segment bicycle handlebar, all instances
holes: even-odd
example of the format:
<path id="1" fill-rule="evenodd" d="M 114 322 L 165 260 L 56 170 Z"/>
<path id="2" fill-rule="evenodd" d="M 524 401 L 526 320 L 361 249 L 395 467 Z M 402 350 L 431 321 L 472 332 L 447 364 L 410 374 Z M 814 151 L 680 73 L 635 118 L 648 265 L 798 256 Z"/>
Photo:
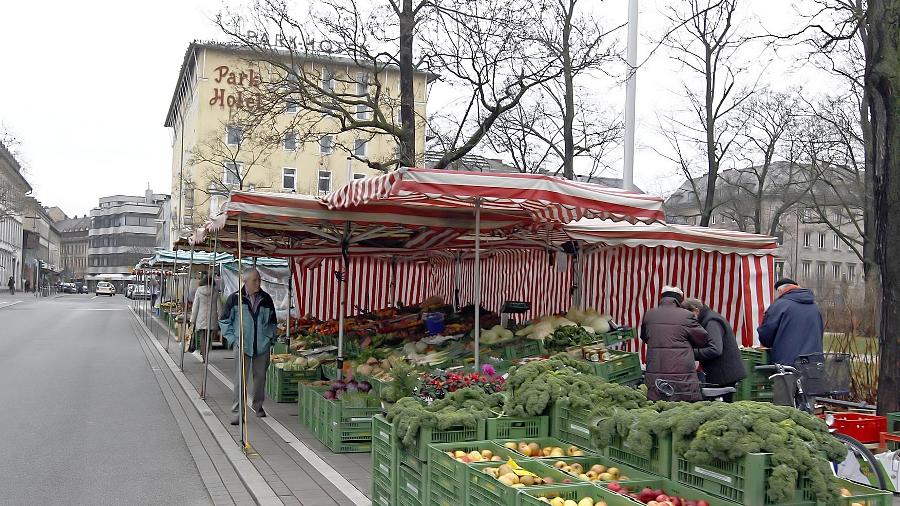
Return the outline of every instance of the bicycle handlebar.
<path id="1" fill-rule="evenodd" d="M 763 365 L 755 366 L 753 370 L 760 371 L 768 371 L 781 372 L 798 373 L 799 375 L 799 370 L 791 366 L 779 364 L 773 364 L 769 365 Z"/>

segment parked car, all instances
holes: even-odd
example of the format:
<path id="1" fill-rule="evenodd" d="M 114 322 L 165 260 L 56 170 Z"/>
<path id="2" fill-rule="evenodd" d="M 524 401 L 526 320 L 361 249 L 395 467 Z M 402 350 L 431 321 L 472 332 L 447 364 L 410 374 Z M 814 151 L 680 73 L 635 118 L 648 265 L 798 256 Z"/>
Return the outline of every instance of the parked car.
<path id="1" fill-rule="evenodd" d="M 100 281 L 97 285 L 95 292 L 95 296 L 104 295 L 113 296 L 116 292 L 115 286 L 108 282 L 104 281 Z"/>
<path id="2" fill-rule="evenodd" d="M 74 283 L 61 283 L 60 288 L 60 292 L 63 293 L 67 293 L 74 294 L 78 293 L 78 289 Z"/>
<path id="3" fill-rule="evenodd" d="M 130 298 L 134 300 L 141 300 L 150 298 L 149 293 L 145 289 L 144 285 L 133 285 L 133 286 Z"/>
<path id="4" fill-rule="evenodd" d="M 88 294 L 89 292 L 89 288 L 87 284 L 85 283 L 78 283 L 77 286 L 77 293 L 82 294 Z"/>

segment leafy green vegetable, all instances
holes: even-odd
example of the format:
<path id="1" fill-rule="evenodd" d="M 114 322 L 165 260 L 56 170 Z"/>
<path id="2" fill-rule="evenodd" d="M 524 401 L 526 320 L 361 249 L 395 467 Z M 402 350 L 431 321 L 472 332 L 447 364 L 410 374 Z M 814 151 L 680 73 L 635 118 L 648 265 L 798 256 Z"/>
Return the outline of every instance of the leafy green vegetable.
<path id="1" fill-rule="evenodd" d="M 566 325 L 558 328 L 545 338 L 544 345 L 547 350 L 554 351 L 561 351 L 572 346 L 579 346 L 596 343 L 597 338 L 594 334 L 590 333 L 582 327 L 577 325 Z"/>
<path id="2" fill-rule="evenodd" d="M 409 446 L 414 444 L 421 428 L 426 427 L 441 430 L 459 426 L 466 427 L 474 427 L 487 418 L 496 417 L 499 413 L 498 408 L 503 397 L 499 394 L 487 394 L 478 388 L 465 388 L 456 391 L 439 400 L 427 405 L 415 398 L 405 397 L 398 400 L 387 412 L 387 419 L 396 428 L 398 437 L 403 445 Z"/>

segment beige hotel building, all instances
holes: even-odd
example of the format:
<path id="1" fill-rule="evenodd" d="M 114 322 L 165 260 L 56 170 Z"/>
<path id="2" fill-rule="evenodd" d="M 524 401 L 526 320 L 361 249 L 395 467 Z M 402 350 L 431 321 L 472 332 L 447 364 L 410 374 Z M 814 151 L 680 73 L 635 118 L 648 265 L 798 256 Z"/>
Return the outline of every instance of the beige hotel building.
<path id="1" fill-rule="evenodd" d="M 247 105 L 247 87 L 256 79 L 266 79 L 270 70 L 267 63 L 248 60 L 247 52 L 226 44 L 194 42 L 188 46 L 164 125 L 170 129 L 173 149 L 171 203 L 172 229 L 183 231 L 171 235 L 173 241 L 190 229 L 202 225 L 227 200 L 229 191 L 235 189 L 253 190 L 320 195 L 336 189 L 348 181 L 380 173 L 362 162 L 351 158 L 340 146 L 350 149 L 358 156 L 373 160 L 390 160 L 396 148 L 395 138 L 384 134 L 374 135 L 352 131 L 336 133 L 337 120 L 330 118 L 320 119 L 324 134 L 317 139 L 307 138 L 305 142 L 289 135 L 277 136 L 281 125 L 290 125 L 292 115 L 299 113 L 297 104 L 287 101 L 274 118 L 273 136 L 277 140 L 264 143 L 244 143 L 238 148 L 241 130 L 231 124 L 239 108 Z M 371 78 L 365 69 L 354 64 L 351 60 L 328 54 L 303 56 L 304 73 L 333 77 L 330 86 L 354 87 L 362 92 Z M 424 119 L 428 87 L 432 74 L 418 73 L 414 80 L 417 122 L 417 153 L 424 153 L 425 137 Z M 391 110 L 383 113 L 399 125 L 399 72 L 388 69 L 376 78 L 386 95 L 397 98 L 389 101 Z M 230 157 L 238 163 L 224 161 Z M 357 114 L 367 114 L 362 108 Z M 325 121 L 334 121 L 331 127 Z M 244 173 L 243 182 L 238 176 Z"/>

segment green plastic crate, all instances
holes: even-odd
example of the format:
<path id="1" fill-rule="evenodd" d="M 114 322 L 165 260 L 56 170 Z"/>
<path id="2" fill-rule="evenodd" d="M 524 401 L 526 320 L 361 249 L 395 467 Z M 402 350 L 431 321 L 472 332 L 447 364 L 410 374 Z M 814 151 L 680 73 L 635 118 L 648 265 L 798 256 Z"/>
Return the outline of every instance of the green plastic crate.
<path id="1" fill-rule="evenodd" d="M 546 416 L 535 416 L 531 417 L 505 417 L 491 418 L 486 420 L 486 439 L 493 439 L 537 438 L 549 436 L 549 418 Z"/>
<path id="2" fill-rule="evenodd" d="M 514 506 L 518 504 L 518 495 L 529 489 L 537 492 L 550 487 L 546 486 L 523 487 L 517 488 L 506 486 L 495 478 L 484 473 L 483 469 L 487 467 L 497 467 L 498 463 L 494 462 L 472 464 L 469 466 L 468 481 L 468 488 L 469 504 L 473 506 Z M 531 459 L 522 459 L 515 462 L 522 468 L 532 472 L 542 478 L 553 478 L 556 485 L 564 482 L 569 476 L 537 460 Z"/>
<path id="3" fill-rule="evenodd" d="M 328 364 L 323 364 L 320 366 L 322 375 L 325 379 L 334 380 L 337 378 L 337 366 L 333 363 Z"/>
<path id="4" fill-rule="evenodd" d="M 568 400 L 562 400 L 553 404 L 550 414 L 550 418 L 551 436 L 566 442 L 589 449 L 594 449 L 589 427 L 591 422 L 591 411 L 586 409 L 576 409 L 569 406 Z"/>
<path id="5" fill-rule="evenodd" d="M 628 352 L 616 350 L 607 350 L 611 357 L 611 359 L 604 362 L 595 362 L 585 361 L 592 369 L 593 373 L 609 382 L 618 383 L 625 383 L 639 379 L 642 373 L 640 365 L 640 358 L 638 352 Z"/>
<path id="6" fill-rule="evenodd" d="M 390 490 L 377 482 L 373 481 L 373 487 L 371 501 L 374 506 L 393 506 L 392 495 Z"/>
<path id="7" fill-rule="evenodd" d="M 398 506 L 420 506 L 428 504 L 428 491 L 427 468 L 425 470 L 426 476 L 406 466 L 401 464 L 398 469 L 398 473 L 397 498 L 394 504 Z"/>
<path id="8" fill-rule="evenodd" d="M 670 434 L 652 436 L 653 442 L 648 456 L 625 445 L 625 440 L 620 436 L 615 436 L 604 451 L 607 457 L 630 467 L 653 475 L 667 478 L 671 476 L 672 470 L 672 438 Z"/>
<path id="9" fill-rule="evenodd" d="M 635 492 L 639 491 L 645 487 L 656 489 L 661 489 L 668 494 L 677 496 L 696 501 L 703 500 L 714 506 L 736 505 L 732 502 L 726 501 L 697 489 L 691 488 L 663 478 L 657 478 L 656 480 L 623 484 L 623 486 Z M 596 486 L 607 493 L 616 494 L 609 490 L 605 484 Z M 635 503 L 621 503 L 627 505 L 640 503 L 626 496 L 615 494 Z M 761 506 L 761 504 L 755 503 L 744 503 L 748 506 Z M 617 506 L 613 503 L 607 503 L 611 506 Z"/>
<path id="10" fill-rule="evenodd" d="M 486 439 L 484 422 L 480 421 L 475 427 L 469 427 L 457 426 L 442 430 L 426 427 L 421 427 L 416 440 L 412 446 L 400 445 L 401 461 L 412 467 L 416 467 L 410 460 L 416 460 L 423 463 L 428 461 L 429 445 L 440 443 L 448 443 L 478 441 Z"/>
<path id="11" fill-rule="evenodd" d="M 887 431 L 892 434 L 896 434 L 900 435 L 900 412 L 895 412 L 893 413 L 889 413 L 886 415 L 887 421 Z"/>
<path id="12" fill-rule="evenodd" d="M 618 330 L 605 333 L 598 335 L 598 342 L 601 342 L 609 346 L 618 344 L 636 338 L 634 329 L 629 329 L 627 330 Z"/>
<path id="13" fill-rule="evenodd" d="M 690 463 L 680 456 L 674 456 L 672 475 L 673 481 L 700 490 L 717 497 L 742 504 L 766 505 L 775 503 L 770 501 L 767 496 L 768 485 L 767 481 L 772 469 L 770 454 L 756 453 L 746 455 L 743 459 L 733 462 L 715 462 L 703 465 Z M 816 499 L 809 487 L 808 480 L 801 475 L 798 479 L 795 497 L 789 500 L 789 504 L 815 504 Z"/>
<path id="14" fill-rule="evenodd" d="M 275 363 L 270 365 L 267 371 L 266 392 L 268 396 L 276 402 L 296 402 L 298 398 L 299 387 L 297 382 L 304 381 L 316 380 L 320 378 L 320 373 L 318 368 L 301 371 L 288 371 L 275 367 Z"/>
<path id="15" fill-rule="evenodd" d="M 493 463 L 498 466 L 504 463 L 510 458 L 520 460 L 525 459 L 518 454 L 489 441 L 474 441 L 476 442 L 432 444 L 429 448 L 429 481 L 430 505 L 435 506 L 460 506 L 468 504 L 468 474 L 470 465 L 458 461 L 447 454 L 448 451 L 463 451 L 467 452 L 489 450 L 496 456 L 503 458 L 503 461 Z"/>
<path id="16" fill-rule="evenodd" d="M 317 436 L 321 426 L 320 404 L 319 399 L 324 400 L 322 393 L 327 389 L 324 387 L 314 387 L 304 383 L 298 383 L 298 417 L 301 425 L 308 429 L 314 436 Z"/>
<path id="17" fill-rule="evenodd" d="M 275 354 L 285 354 L 289 353 L 288 345 L 282 342 L 276 342 L 273 346 L 271 351 Z"/>
<path id="18" fill-rule="evenodd" d="M 849 506 L 855 503 L 861 504 L 864 506 L 891 506 L 893 503 L 893 493 L 865 486 L 841 479 L 838 479 L 839 487 L 848 489 L 852 495 L 847 497 L 842 497 L 839 499 L 838 506 Z"/>
<path id="19" fill-rule="evenodd" d="M 591 497 L 595 502 L 603 500 L 609 506 L 634 506 L 642 504 L 626 496 L 615 493 L 607 489 L 587 484 L 572 484 L 547 487 L 533 488 L 522 492 L 517 497 L 519 506 L 547 506 L 546 502 L 539 500 L 540 497 L 552 498 L 559 497 L 577 502 L 586 497 Z"/>
<path id="20" fill-rule="evenodd" d="M 373 443 L 372 460 L 373 504 L 375 498 L 374 496 L 379 494 L 384 496 L 388 505 L 392 504 L 396 496 L 395 485 L 397 481 L 397 468 L 392 449 L 388 449 L 387 455 L 382 450 Z"/>
<path id="21" fill-rule="evenodd" d="M 520 338 L 503 345 L 501 350 L 503 359 L 510 361 L 523 358 L 539 356 L 545 354 L 541 341 L 530 339 Z"/>
<path id="22" fill-rule="evenodd" d="M 605 456 L 589 456 L 585 457 L 563 457 L 555 459 L 548 459 L 548 465 L 554 465 L 558 461 L 565 462 L 568 466 L 576 463 L 580 464 L 585 471 L 589 470 L 594 465 L 598 464 L 608 467 L 606 468 L 614 467 L 618 469 L 618 478 L 609 481 L 627 482 L 632 483 L 658 479 L 659 477 L 621 464 L 612 460 Z M 582 480 L 576 474 L 563 472 L 570 475 L 576 481 Z M 597 485 L 603 482 L 599 481 L 586 481 L 589 484 Z"/>
<path id="23" fill-rule="evenodd" d="M 555 438 L 546 437 L 542 438 L 531 438 L 513 439 L 501 440 L 503 439 L 494 440 L 495 443 L 502 447 L 506 442 L 523 443 L 536 443 L 542 448 L 549 447 L 560 447 L 566 454 L 569 447 L 574 446 L 583 452 L 584 452 L 584 456 L 595 456 L 599 453 L 560 440 Z M 529 458 L 544 460 L 558 459 L 561 457 L 552 457 L 534 456 Z M 526 457 L 516 451 L 516 452 L 521 457 Z M 567 453 L 565 456 L 569 456 Z"/>
<path id="24" fill-rule="evenodd" d="M 335 453 L 370 452 L 372 445 L 372 418 L 380 412 L 381 408 L 380 401 L 373 396 L 367 396 L 365 400 L 367 404 L 359 406 L 351 405 L 345 401 L 337 399 L 331 400 L 323 397 L 317 401 L 320 405 L 323 425 L 321 433 L 316 436 Z"/>

